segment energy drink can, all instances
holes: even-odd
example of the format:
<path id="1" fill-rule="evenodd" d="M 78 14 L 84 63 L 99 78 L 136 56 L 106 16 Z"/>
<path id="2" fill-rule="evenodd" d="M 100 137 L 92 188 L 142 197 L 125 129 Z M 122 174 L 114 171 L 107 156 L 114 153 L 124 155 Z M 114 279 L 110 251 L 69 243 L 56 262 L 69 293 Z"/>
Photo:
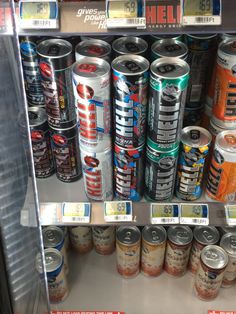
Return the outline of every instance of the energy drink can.
<path id="1" fill-rule="evenodd" d="M 129 36 L 125 37 L 121 37 L 112 42 L 112 49 L 115 57 L 117 57 L 121 55 L 129 54 L 133 54 L 138 55 L 145 56 L 146 52 L 147 52 L 148 46 L 147 42 L 143 39 L 139 37 Z"/>
<path id="2" fill-rule="evenodd" d="M 228 263 L 228 256 L 226 252 L 220 247 L 215 245 L 208 245 L 201 251 L 200 261 L 195 278 L 194 289 L 196 294 L 199 299 L 208 301 L 216 298 L 219 292 L 223 279 L 226 267 Z"/>
<path id="3" fill-rule="evenodd" d="M 188 49 L 186 45 L 182 42 L 172 39 L 163 39 L 153 43 L 151 47 L 151 60 L 153 61 L 162 57 L 172 57 L 179 58 L 185 60 L 186 60 L 188 52 Z"/>
<path id="4" fill-rule="evenodd" d="M 194 237 L 190 254 L 189 264 L 188 266 L 191 273 L 195 274 L 197 271 L 198 265 L 200 261 L 200 256 L 203 248 L 208 245 L 213 245 L 217 244 L 220 238 L 220 236 L 218 230 L 213 226 L 196 226 L 194 229 L 193 233 L 193 237 Z"/>
<path id="5" fill-rule="evenodd" d="M 218 49 L 218 53 L 216 71 L 215 91 L 215 95 L 213 103 L 213 114 L 217 120 L 217 124 L 236 128 L 236 64 L 236 39 L 234 39 L 229 41 L 225 41 L 221 43 Z"/>
<path id="6" fill-rule="evenodd" d="M 167 236 L 164 227 L 160 226 L 145 226 L 142 231 L 142 239 L 141 262 L 141 267 L 142 273 L 148 276 L 157 276 L 161 274 L 163 270 L 164 259 L 165 257 L 166 240 Z"/>
<path id="7" fill-rule="evenodd" d="M 92 147 L 92 148 L 86 146 L 81 143 L 80 142 L 81 163 L 82 161 L 83 176 L 84 186 L 87 197 L 92 200 L 101 200 L 99 201 L 112 200 L 113 198 L 113 176 L 112 157 L 112 153 L 111 140 L 103 141 L 96 148 Z"/>
<path id="8" fill-rule="evenodd" d="M 138 148 L 133 149 L 129 149 L 123 148 L 115 144 L 114 161 L 114 171 L 115 191 L 115 195 L 120 199 L 128 199 L 134 201 L 140 201 L 142 197 L 143 193 L 143 188 L 144 166 L 144 156 L 145 154 L 144 145 Z"/>
<path id="9" fill-rule="evenodd" d="M 81 42 L 76 46 L 75 51 L 75 55 L 76 61 L 80 61 L 80 58 L 87 57 L 95 57 L 100 58 L 105 60 L 109 63 L 110 62 L 111 48 L 110 44 L 105 41 L 97 39 L 91 39 L 89 40 L 85 40 Z"/>
<path id="10" fill-rule="evenodd" d="M 50 139 L 49 128 L 48 126 L 46 113 L 44 108 L 34 107 L 30 107 L 28 110 L 29 121 L 32 146 L 34 163 L 35 170 L 35 174 L 37 178 L 45 178 L 51 176 L 55 172 L 53 159 L 51 146 Z"/>
<path id="11" fill-rule="evenodd" d="M 76 226 L 74 227 L 70 227 L 69 231 L 72 248 L 77 252 L 81 254 L 83 254 L 87 253 L 92 250 L 93 246 L 92 233 L 91 227 L 83 226 Z"/>
<path id="12" fill-rule="evenodd" d="M 232 202 L 236 201 L 236 130 L 227 130 L 219 133 L 216 137 L 214 149 L 212 158 L 210 164 L 210 168 L 208 174 L 208 178 L 206 188 L 206 196 L 212 200 L 223 202 Z"/>
<path id="13" fill-rule="evenodd" d="M 80 129 L 80 140 L 84 145 L 91 146 L 95 146 L 107 137 L 109 137 L 111 130 L 111 117 L 110 94 L 110 65 L 103 59 L 87 57 L 83 57 L 73 65 L 72 70 L 74 90 L 74 93 L 76 100 L 78 120 Z"/>
<path id="14" fill-rule="evenodd" d="M 188 264 L 191 247 L 193 236 L 191 229 L 187 226 L 169 226 L 167 233 L 168 240 L 167 241 L 166 253 L 164 267 L 165 271 L 169 274 L 175 277 L 181 277 L 186 273 Z"/>
<path id="15" fill-rule="evenodd" d="M 148 200 L 159 201 L 164 201 L 171 200 L 173 196 L 175 185 L 176 170 L 177 166 L 178 158 L 178 147 L 172 150 L 163 152 L 156 149 L 156 145 L 148 139 L 147 143 L 146 152 L 145 180 L 145 196 Z"/>
<path id="16" fill-rule="evenodd" d="M 92 228 L 92 232 L 94 248 L 95 248 L 96 252 L 102 255 L 108 255 L 113 253 L 115 249 L 116 231 L 114 226 L 107 226 L 103 227 L 101 226 L 97 226 Z"/>
<path id="17" fill-rule="evenodd" d="M 183 36 L 179 34 L 166 34 L 164 35 L 151 35 L 149 36 L 149 40 L 150 44 L 152 44 L 158 41 L 165 39 L 171 39 L 181 41 L 183 41 Z"/>
<path id="18" fill-rule="evenodd" d="M 223 125 L 218 125 L 218 121 L 213 115 L 210 120 L 209 126 L 208 126 L 210 134 L 211 132 L 212 138 L 212 143 L 216 142 L 215 141 L 216 136 L 221 132 L 227 130 L 232 129 L 231 128 L 227 127 L 228 126 L 223 127 Z M 231 126 L 232 128 L 233 129 L 236 129 L 232 126 Z"/>
<path id="19" fill-rule="evenodd" d="M 187 61 L 190 67 L 190 79 L 188 88 L 186 104 L 187 103 L 189 107 L 194 107 L 198 106 L 203 103 L 205 97 L 208 81 L 210 80 L 211 70 L 214 64 L 214 58 L 213 56 L 215 53 L 217 42 L 217 34 L 205 34 L 191 35 L 189 34 L 185 36 L 187 46 L 189 50 Z"/>
<path id="20" fill-rule="evenodd" d="M 186 106 L 185 108 L 184 115 L 183 127 L 192 126 L 200 126 L 202 120 L 202 116 L 204 111 L 204 105 L 200 105 L 199 107 L 193 108 L 190 107 L 190 108 Z"/>
<path id="21" fill-rule="evenodd" d="M 220 246 L 225 250 L 228 255 L 229 261 L 225 271 L 223 280 L 222 285 L 222 287 L 230 287 L 235 284 L 236 280 L 236 234 L 230 233 L 226 233 L 221 239 Z"/>
<path id="22" fill-rule="evenodd" d="M 218 227 L 219 231 L 221 235 L 222 236 L 227 233 L 236 233 L 236 226 L 220 226 L 222 227 Z"/>
<path id="23" fill-rule="evenodd" d="M 141 234 L 139 230 L 136 226 L 121 226 L 117 228 L 116 237 L 116 246 L 117 264 L 117 268 L 118 272 L 122 277 L 127 278 L 132 278 L 136 276 L 140 270 L 140 254 Z"/>
<path id="24" fill-rule="evenodd" d="M 234 34 L 226 33 L 221 33 L 223 34 L 219 34 L 219 36 L 220 42 L 228 40 L 236 39 L 236 35 L 233 33 Z"/>
<path id="25" fill-rule="evenodd" d="M 127 148 L 136 148 L 144 144 L 145 140 L 147 107 L 148 80 L 149 74 L 148 76 L 149 62 L 144 57 L 136 55 L 130 55 L 128 54 L 115 58 L 112 63 L 114 91 L 114 113 L 115 127 L 114 136 L 116 144 Z"/>
<path id="26" fill-rule="evenodd" d="M 75 103 L 74 104 L 73 89 L 71 75 L 71 66 L 74 60 L 72 50 L 72 45 L 67 41 L 60 39 L 49 39 L 41 42 L 37 47 L 37 52 L 40 59 L 39 64 L 42 81 L 43 90 L 45 98 L 46 110 L 48 118 L 48 122 L 51 127 L 67 128 L 76 122 Z"/>
<path id="27" fill-rule="evenodd" d="M 210 134 L 207 130 L 200 127 L 195 126 L 191 127 L 191 126 L 183 129 L 181 133 L 180 155 L 179 156 L 177 175 L 176 182 L 176 193 L 177 197 L 184 200 L 191 201 L 198 199 L 202 193 L 202 187 L 204 171 L 204 168 L 209 151 L 212 138 Z"/>
<path id="28" fill-rule="evenodd" d="M 177 58 L 161 58 L 154 61 L 151 65 L 150 90 L 148 120 L 148 137 L 157 145 L 157 149 L 165 151 L 166 150 L 171 150 L 179 145 L 180 136 L 180 132 L 182 128 L 184 111 L 189 74 L 189 66 L 185 61 Z"/>
<path id="29" fill-rule="evenodd" d="M 64 235 L 63 231 L 58 227 L 56 226 L 47 226 L 49 227 L 45 227 L 42 232 L 43 234 L 43 240 L 44 248 L 52 248 L 56 249 L 61 252 L 62 256 L 63 255 L 65 272 L 67 275 L 69 271 L 68 265 L 68 261 L 67 254 L 65 246 Z"/>
<path id="30" fill-rule="evenodd" d="M 78 180 L 82 173 L 80 157 L 78 138 L 78 129 L 76 124 L 70 128 L 66 129 L 60 129 L 52 128 L 50 129 L 51 137 L 52 148 L 55 162 L 56 170 L 56 174 L 58 179 L 64 182 L 72 182 Z"/>
<path id="31" fill-rule="evenodd" d="M 45 106 L 44 96 L 41 81 L 39 66 L 39 59 L 37 55 L 36 48 L 39 42 L 43 40 L 43 37 L 25 36 L 20 38 L 20 46 L 22 65 L 24 76 L 25 84 L 25 88 L 28 106 Z"/>

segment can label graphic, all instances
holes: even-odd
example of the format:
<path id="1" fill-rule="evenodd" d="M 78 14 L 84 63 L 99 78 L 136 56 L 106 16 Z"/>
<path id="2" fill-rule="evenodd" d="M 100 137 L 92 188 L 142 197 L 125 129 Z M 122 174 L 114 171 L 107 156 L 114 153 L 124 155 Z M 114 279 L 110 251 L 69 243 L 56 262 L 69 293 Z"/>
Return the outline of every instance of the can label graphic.
<path id="1" fill-rule="evenodd" d="M 101 227 L 97 226 L 99 227 L 93 227 L 92 230 L 93 239 L 94 247 L 97 253 L 104 255 L 108 255 L 113 253 L 115 249 L 115 240 L 116 236 L 115 227 L 113 226 L 105 227 Z"/>
<path id="2" fill-rule="evenodd" d="M 73 249 L 79 253 L 83 254 L 88 252 L 92 249 L 93 245 L 92 236 L 92 231 L 90 227 L 84 226 L 78 226 L 74 227 L 71 227 L 70 230 L 70 238 Z"/>
<path id="3" fill-rule="evenodd" d="M 192 246 L 190 255 L 189 264 L 189 270 L 194 274 L 196 273 L 200 260 L 201 250 L 207 245 L 202 244 L 195 240 L 194 239 Z"/>

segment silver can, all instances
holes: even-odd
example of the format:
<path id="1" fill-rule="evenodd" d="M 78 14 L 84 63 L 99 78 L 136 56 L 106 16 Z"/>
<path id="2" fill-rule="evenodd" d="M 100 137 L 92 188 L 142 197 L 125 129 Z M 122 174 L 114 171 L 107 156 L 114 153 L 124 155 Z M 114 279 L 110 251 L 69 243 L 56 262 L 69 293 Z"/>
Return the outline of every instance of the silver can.
<path id="1" fill-rule="evenodd" d="M 236 234 L 232 233 L 226 233 L 221 239 L 220 246 L 225 250 L 228 255 L 229 259 L 229 262 L 226 268 L 222 284 L 223 287 L 230 287 L 234 284 L 236 283 Z"/>
<path id="2" fill-rule="evenodd" d="M 81 42 L 76 46 L 75 51 L 75 55 L 76 61 L 80 61 L 81 58 L 86 57 L 95 57 L 103 59 L 107 61 L 108 62 L 110 62 L 111 47 L 110 44 L 105 41 L 97 39 L 92 39 L 90 40 L 85 40 Z"/>
<path id="3" fill-rule="evenodd" d="M 152 43 L 165 39 L 172 39 L 180 41 L 183 41 L 183 35 L 177 34 L 166 34 L 164 35 L 151 35 L 149 36 L 149 40 L 150 44 L 154 44 Z"/>
<path id="4" fill-rule="evenodd" d="M 142 239 L 141 262 L 141 267 L 142 273 L 148 276 L 156 276 L 160 275 L 163 270 L 164 259 L 165 257 L 166 240 L 167 236 L 164 227 L 160 226 L 145 226 L 142 231 Z"/>
<path id="5" fill-rule="evenodd" d="M 222 236 L 227 233 L 235 233 L 236 235 L 236 226 L 220 226 L 222 227 L 218 227 L 218 229 L 221 235 Z"/>
<path id="6" fill-rule="evenodd" d="M 95 248 L 96 252 L 102 255 L 108 255 L 113 253 L 115 249 L 115 234 L 116 234 L 114 226 L 103 226 L 105 227 L 99 226 L 97 226 L 92 228 L 92 232 L 94 248 Z"/>
<path id="7" fill-rule="evenodd" d="M 87 253 L 92 250 L 93 246 L 92 234 L 92 230 L 91 227 L 85 226 L 77 226 L 75 227 L 70 227 L 69 231 L 72 248 L 79 253 L 83 254 Z"/>
<path id="8" fill-rule="evenodd" d="M 151 47 L 151 60 L 153 61 L 159 58 L 164 57 L 170 57 L 179 58 L 185 60 L 186 60 L 188 52 L 188 49 L 186 45 L 182 42 L 172 39 L 163 39 L 153 43 Z"/>
<path id="9" fill-rule="evenodd" d="M 188 266 L 191 273 L 195 274 L 197 270 L 200 259 L 201 252 L 204 247 L 208 245 L 213 245 L 217 244 L 220 238 L 219 232 L 218 231 L 215 227 L 211 226 L 196 226 L 194 229 L 193 233 L 193 237 L 194 237 L 190 254 L 189 264 Z"/>
<path id="10" fill-rule="evenodd" d="M 147 52 L 148 46 L 147 42 L 143 39 L 139 37 L 129 36 L 125 37 L 121 37 L 117 39 L 113 42 L 112 47 L 115 57 L 117 57 L 121 55 L 129 54 L 133 54 L 138 55 L 145 56 L 146 52 Z"/>
<path id="11" fill-rule="evenodd" d="M 167 233 L 168 239 L 167 243 L 165 261 L 164 268 L 167 273 L 175 277 L 179 277 L 183 276 L 186 272 L 192 243 L 193 235 L 191 229 L 187 226 L 169 226 Z"/>

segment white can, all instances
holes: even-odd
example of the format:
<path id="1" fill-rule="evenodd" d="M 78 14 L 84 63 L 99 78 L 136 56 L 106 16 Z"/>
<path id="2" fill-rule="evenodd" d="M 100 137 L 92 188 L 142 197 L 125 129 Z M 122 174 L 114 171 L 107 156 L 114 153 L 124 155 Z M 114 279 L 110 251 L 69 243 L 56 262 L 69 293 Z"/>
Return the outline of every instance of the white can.
<path id="1" fill-rule="evenodd" d="M 87 253 L 92 250 L 93 245 L 92 236 L 92 232 L 91 227 L 83 226 L 78 226 L 74 227 L 70 227 L 69 231 L 70 235 L 71 244 L 74 250 L 82 254 Z"/>
<path id="2" fill-rule="evenodd" d="M 108 255 L 113 253 L 115 249 L 115 227 L 113 226 L 104 227 L 100 226 L 97 226 L 92 228 L 93 242 L 96 252 L 102 255 Z"/>
<path id="3" fill-rule="evenodd" d="M 222 285 L 224 287 L 230 287 L 234 284 L 236 283 L 236 234 L 230 233 L 226 233 L 222 238 L 220 244 L 221 247 L 225 250 L 228 255 L 229 259 L 229 261 L 225 271 L 223 280 Z"/>

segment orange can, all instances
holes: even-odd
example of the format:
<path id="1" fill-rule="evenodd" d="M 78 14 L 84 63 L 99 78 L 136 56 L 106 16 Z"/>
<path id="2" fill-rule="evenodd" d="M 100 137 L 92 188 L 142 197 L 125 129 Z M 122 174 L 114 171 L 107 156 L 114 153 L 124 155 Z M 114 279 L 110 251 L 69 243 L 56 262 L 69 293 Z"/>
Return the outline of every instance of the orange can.
<path id="1" fill-rule="evenodd" d="M 214 115 L 217 120 L 217 124 L 232 128 L 232 123 L 236 128 L 236 40 L 232 39 L 221 43 L 218 49 L 218 53 L 216 71 L 215 89 L 214 93 L 213 110 Z"/>
<path id="2" fill-rule="evenodd" d="M 206 193 L 208 198 L 221 202 L 231 202 L 236 201 L 236 130 L 227 130 L 222 132 L 221 132 L 216 136 L 215 145 L 212 158 L 211 160 L 206 189 Z"/>

